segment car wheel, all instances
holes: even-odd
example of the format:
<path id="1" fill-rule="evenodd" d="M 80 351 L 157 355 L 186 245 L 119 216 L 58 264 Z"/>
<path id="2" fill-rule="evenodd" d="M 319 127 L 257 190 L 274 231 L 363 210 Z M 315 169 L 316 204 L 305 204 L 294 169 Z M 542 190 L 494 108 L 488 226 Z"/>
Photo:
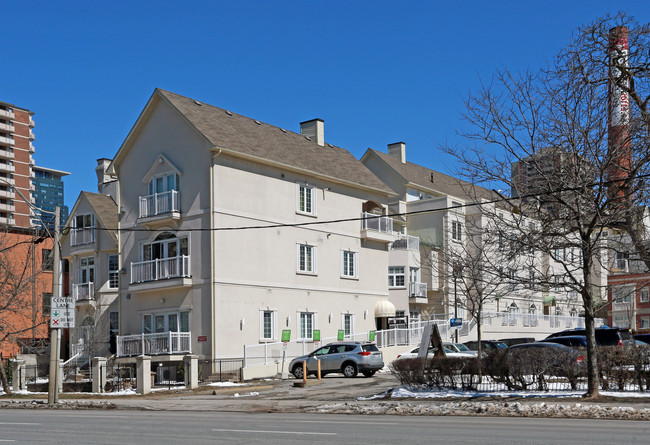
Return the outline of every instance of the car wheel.
<path id="1" fill-rule="evenodd" d="M 350 378 L 354 377 L 356 376 L 358 372 L 357 367 L 354 363 L 348 362 L 350 363 L 345 363 L 342 368 L 342 372 L 345 377 Z"/>
<path id="2" fill-rule="evenodd" d="M 376 370 L 366 370 L 361 373 L 366 377 L 372 377 L 376 372 Z"/>
<path id="3" fill-rule="evenodd" d="M 303 374 L 303 368 L 302 364 L 300 364 L 293 367 L 292 373 L 296 379 L 303 379 L 304 375 Z"/>

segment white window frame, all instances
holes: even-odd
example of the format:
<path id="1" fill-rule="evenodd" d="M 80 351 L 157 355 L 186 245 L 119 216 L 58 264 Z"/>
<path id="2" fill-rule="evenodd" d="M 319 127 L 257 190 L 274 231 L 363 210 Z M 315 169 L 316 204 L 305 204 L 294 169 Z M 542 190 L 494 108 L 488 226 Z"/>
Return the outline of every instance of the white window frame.
<path id="1" fill-rule="evenodd" d="M 176 330 L 171 331 L 172 332 L 191 332 L 190 325 L 191 327 L 190 318 L 190 310 L 186 309 L 182 309 L 182 310 L 148 313 L 141 314 L 141 323 L 142 333 L 155 333 L 170 332 L 170 321 L 170 316 L 176 316 Z M 163 317 L 163 328 L 159 331 L 156 330 L 156 321 L 157 317 Z M 146 325 L 145 321 L 147 317 L 150 317 L 151 327 L 149 332 L 145 332 Z M 187 331 L 182 331 L 184 314 L 188 314 L 184 316 L 187 318 Z"/>
<path id="2" fill-rule="evenodd" d="M 317 199 L 316 188 L 305 183 L 296 183 L 296 213 L 304 215 L 313 216 L 317 215 L 316 205 Z M 304 193 L 304 202 L 302 198 L 303 196 Z"/>
<path id="3" fill-rule="evenodd" d="M 344 336 L 348 338 L 352 338 L 355 332 L 355 318 L 354 314 L 345 313 L 341 313 L 341 328 L 344 332 Z M 346 328 L 346 319 L 349 319 L 350 323 L 349 324 L 349 332 Z"/>
<path id="4" fill-rule="evenodd" d="M 405 266 L 389 266 L 388 271 L 388 282 L 389 288 L 406 288 L 406 277 Z M 397 278 L 401 276 L 402 278 L 403 284 L 397 284 Z M 401 269 L 401 272 L 400 272 L 395 269 Z"/>
<path id="5" fill-rule="evenodd" d="M 640 324 L 639 329 L 646 329 L 650 328 L 650 317 L 641 317 L 640 320 Z"/>
<path id="6" fill-rule="evenodd" d="M 639 300 L 640 303 L 646 303 L 650 302 L 650 289 L 644 288 L 643 287 L 640 291 L 640 295 Z"/>
<path id="7" fill-rule="evenodd" d="M 172 191 L 179 191 L 180 180 L 180 176 L 178 173 L 171 171 L 166 172 L 158 174 L 151 177 L 147 184 L 147 191 L 148 195 L 160 194 Z M 157 182 L 158 179 L 162 179 L 163 183 L 162 188 L 159 191 Z M 171 189 L 169 187 L 168 177 L 173 177 L 173 185 Z"/>
<path id="8" fill-rule="evenodd" d="M 277 334 L 278 330 L 278 311 L 269 309 L 260 309 L 260 342 L 269 342 L 276 341 L 278 338 Z M 268 313 L 270 317 L 270 336 L 266 336 L 265 327 L 265 317 Z"/>
<path id="9" fill-rule="evenodd" d="M 107 257 L 107 262 L 108 276 L 107 285 L 108 289 L 119 289 L 119 254 L 109 254 Z M 111 257 L 115 257 L 115 261 L 114 265 L 115 269 L 111 269 Z M 113 277 L 115 282 L 115 286 L 112 286 L 113 280 Z"/>
<path id="10" fill-rule="evenodd" d="M 88 283 L 95 282 L 96 277 L 95 260 L 94 256 L 89 256 L 87 257 L 83 257 L 79 259 L 78 280 L 78 284 L 84 284 Z"/>
<path id="11" fill-rule="evenodd" d="M 299 311 L 297 314 L 297 331 L 299 340 L 313 341 L 313 331 L 318 329 L 318 320 L 317 313 L 313 312 L 303 311 Z M 303 336 L 302 322 L 303 316 L 308 317 L 306 316 L 311 316 L 311 331 L 304 333 L 309 335 Z"/>
<path id="12" fill-rule="evenodd" d="M 309 244 L 303 243 L 297 243 L 297 260 L 296 267 L 297 273 L 301 274 L 316 275 L 317 273 L 317 247 Z M 307 255 L 308 251 L 311 261 L 311 267 L 307 268 Z M 303 257 L 303 249 L 305 261 L 300 261 Z"/>
<path id="13" fill-rule="evenodd" d="M 455 241 L 462 241 L 462 234 L 463 226 L 461 221 L 453 220 L 451 222 L 451 239 Z"/>
<path id="14" fill-rule="evenodd" d="M 354 279 L 358 278 L 358 261 L 359 255 L 357 251 L 347 250 L 341 250 L 341 278 L 347 278 Z M 352 263 L 350 268 L 350 262 L 348 258 L 351 258 Z"/>

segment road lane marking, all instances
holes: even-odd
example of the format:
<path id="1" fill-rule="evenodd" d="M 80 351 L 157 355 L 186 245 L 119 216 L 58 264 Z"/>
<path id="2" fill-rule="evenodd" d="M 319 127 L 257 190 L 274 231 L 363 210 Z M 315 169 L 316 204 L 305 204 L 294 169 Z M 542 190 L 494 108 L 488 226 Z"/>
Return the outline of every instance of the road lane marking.
<path id="1" fill-rule="evenodd" d="M 358 421 L 360 422 L 350 421 L 341 421 L 331 420 L 327 421 L 323 420 L 296 420 L 291 423 L 323 423 L 330 424 L 328 423 L 344 424 L 348 424 L 352 425 L 355 424 L 368 425 L 368 421 L 364 422 Z M 404 425 L 403 423 L 395 422 L 382 422 L 382 425 Z"/>
<path id="2" fill-rule="evenodd" d="M 212 431 L 223 432 L 235 432 L 256 433 L 260 433 L 283 434 L 290 434 L 313 435 L 339 435 L 336 433 L 327 433 L 313 432 L 291 431 L 283 431 L 261 430 L 249 430 L 227 429 L 212 429 Z"/>
<path id="3" fill-rule="evenodd" d="M 0 425 L 42 425 L 39 423 L 30 423 L 12 422 L 0 422 Z"/>

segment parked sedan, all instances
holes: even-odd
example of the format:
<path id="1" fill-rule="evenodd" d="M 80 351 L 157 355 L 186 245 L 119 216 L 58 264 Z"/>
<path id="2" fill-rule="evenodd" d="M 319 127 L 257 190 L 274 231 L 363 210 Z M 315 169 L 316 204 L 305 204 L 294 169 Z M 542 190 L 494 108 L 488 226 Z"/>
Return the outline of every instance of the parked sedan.
<path id="1" fill-rule="evenodd" d="M 489 340 L 481 340 L 481 348 L 483 351 L 495 349 L 505 349 L 509 347 L 504 343 L 499 341 Z M 473 351 L 478 351 L 478 341 L 468 341 L 463 344 Z"/>
<path id="2" fill-rule="evenodd" d="M 473 351 L 463 352 L 456 352 L 451 349 L 447 348 L 445 343 L 445 353 L 447 357 L 471 358 L 475 358 L 476 356 Z M 397 359 L 417 358 L 419 353 L 419 346 L 407 352 L 399 355 L 398 355 Z M 435 349 L 436 348 L 430 347 L 427 354 L 427 358 L 430 358 L 434 357 Z"/>
<path id="3" fill-rule="evenodd" d="M 307 355 L 301 356 L 292 360 L 288 368 L 294 376 L 299 379 L 303 379 L 303 362 L 306 362 L 307 370 L 307 374 L 316 374 L 319 360 L 321 367 L 321 376 L 331 373 L 342 373 L 346 377 L 355 377 L 359 371 L 366 377 L 370 377 L 374 375 L 376 371 L 384 367 L 383 356 L 381 352 L 374 343 L 364 342 L 347 342 L 331 343 L 320 348 Z"/>
<path id="4" fill-rule="evenodd" d="M 459 343 L 450 343 L 444 342 L 446 343 L 443 343 L 445 348 L 451 350 L 452 352 L 463 353 L 468 353 L 474 355 L 472 356 L 477 356 L 478 352 L 470 350 L 466 345 Z"/>
<path id="5" fill-rule="evenodd" d="M 586 336 L 575 335 L 577 336 L 571 336 L 548 338 L 539 341 L 539 342 L 550 343 L 554 343 L 563 345 L 571 347 L 585 347 L 586 349 L 587 344 L 586 340 Z"/>

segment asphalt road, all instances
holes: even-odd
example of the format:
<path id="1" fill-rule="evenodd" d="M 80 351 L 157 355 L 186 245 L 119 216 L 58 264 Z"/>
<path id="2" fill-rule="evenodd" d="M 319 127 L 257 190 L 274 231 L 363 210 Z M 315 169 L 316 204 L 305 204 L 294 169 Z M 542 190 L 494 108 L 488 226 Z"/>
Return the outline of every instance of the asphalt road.
<path id="1" fill-rule="evenodd" d="M 292 414 L 166 411 L 95 411 L 1 410 L 0 415 L 0 443 L 35 444 L 176 444 L 181 443 L 204 444 L 249 444 L 253 443 L 274 444 L 312 443 L 401 444 L 515 444 L 519 445 L 536 444 L 645 444 L 650 434 L 650 422 L 567 419 L 444 417 L 422 417 Z"/>

